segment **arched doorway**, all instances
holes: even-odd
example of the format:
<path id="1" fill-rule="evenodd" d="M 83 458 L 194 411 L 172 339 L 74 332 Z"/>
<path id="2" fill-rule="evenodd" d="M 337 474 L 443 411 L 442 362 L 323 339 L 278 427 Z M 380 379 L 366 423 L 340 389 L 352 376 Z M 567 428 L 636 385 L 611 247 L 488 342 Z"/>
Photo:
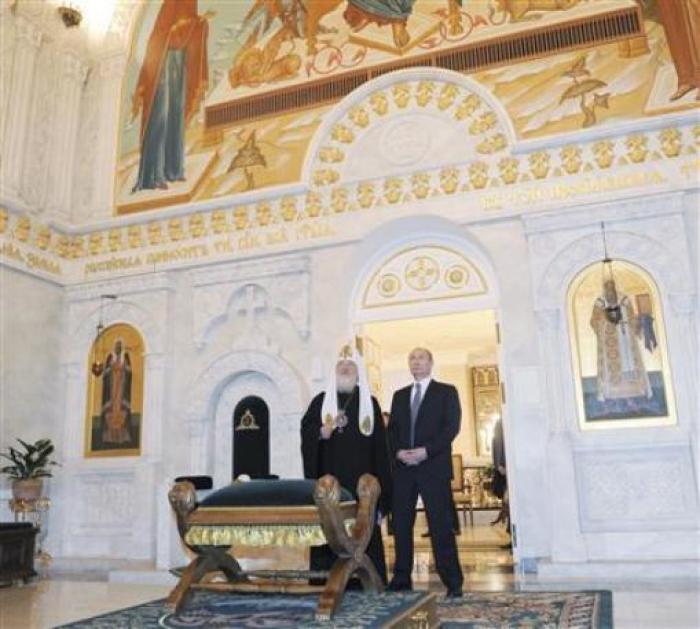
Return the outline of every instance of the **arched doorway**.
<path id="1" fill-rule="evenodd" d="M 215 486 L 223 486 L 231 482 L 234 438 L 232 412 L 240 401 L 249 396 L 256 396 L 264 400 L 269 409 L 269 466 L 272 473 L 282 477 L 297 478 L 301 475 L 299 420 L 305 409 L 306 390 L 304 384 L 295 369 L 280 357 L 263 351 L 242 350 L 228 352 L 215 360 L 198 376 L 192 388 L 186 416 L 192 435 L 190 442 L 190 469 L 203 471 L 213 476 Z"/>
<path id="2" fill-rule="evenodd" d="M 389 408 L 393 392 L 411 382 L 406 357 L 415 346 L 429 347 L 435 359 L 432 377 L 456 386 L 462 407 L 462 426 L 453 446 L 456 483 L 453 488 L 460 513 L 461 533 L 458 537 L 461 559 L 466 567 L 477 560 L 472 548 L 488 549 L 500 569 L 512 570 L 508 500 L 503 500 L 504 492 L 492 491 L 494 479 L 492 445 L 500 436 L 499 444 L 503 443 L 501 427 L 507 423 L 502 383 L 504 374 L 499 319 L 499 300 L 496 277 L 489 259 L 459 226 L 434 217 L 409 217 L 382 228 L 362 243 L 377 249 L 357 254 L 366 256 L 353 296 L 351 315 L 357 336 L 361 337 L 371 385 L 383 408 Z M 417 565 L 422 554 L 427 562 L 430 556 L 427 526 L 419 512 L 414 541 Z"/>
<path id="3" fill-rule="evenodd" d="M 247 396 L 236 405 L 233 415 L 233 445 L 232 478 L 236 478 L 242 474 L 246 474 L 252 478 L 264 478 L 270 476 L 269 409 L 267 403 L 261 398 L 257 396 Z"/>

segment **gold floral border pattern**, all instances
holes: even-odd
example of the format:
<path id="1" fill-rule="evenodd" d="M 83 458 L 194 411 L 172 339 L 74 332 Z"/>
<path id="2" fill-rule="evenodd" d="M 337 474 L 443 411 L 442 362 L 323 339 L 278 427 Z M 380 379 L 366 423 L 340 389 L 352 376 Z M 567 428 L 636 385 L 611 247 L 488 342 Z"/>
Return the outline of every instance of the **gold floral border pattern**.
<path id="1" fill-rule="evenodd" d="M 493 156 L 459 165 L 372 181 L 366 181 L 323 189 L 312 189 L 296 195 L 284 195 L 277 199 L 150 221 L 145 214 L 141 223 L 71 235 L 44 224 L 25 214 L 17 214 L 0 206 L 0 254 L 10 259 L 19 254 L 13 243 L 30 248 L 37 252 L 37 265 L 54 274 L 61 260 L 89 259 L 121 252 L 141 252 L 151 247 L 172 244 L 195 246 L 212 236 L 254 232 L 259 229 L 329 218 L 335 215 L 482 191 L 505 192 L 516 184 L 543 182 L 569 176 L 586 175 L 598 178 L 605 173 L 612 177 L 623 175 L 625 166 L 660 163 L 665 161 L 697 156 L 700 143 L 700 124 L 692 126 L 671 127 L 656 131 L 527 153 L 521 155 Z M 691 163 L 680 170 L 694 169 L 684 175 L 695 176 L 698 163 Z M 585 188 L 582 192 L 596 192 Z"/>

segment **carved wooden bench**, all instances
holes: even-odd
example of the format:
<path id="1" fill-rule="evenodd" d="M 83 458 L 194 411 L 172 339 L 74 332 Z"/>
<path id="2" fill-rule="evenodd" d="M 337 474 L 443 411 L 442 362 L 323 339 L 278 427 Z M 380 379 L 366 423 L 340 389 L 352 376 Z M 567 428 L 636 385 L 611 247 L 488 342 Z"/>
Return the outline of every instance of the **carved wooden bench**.
<path id="1" fill-rule="evenodd" d="M 316 617 L 320 620 L 330 619 L 341 603 L 349 579 L 353 574 L 359 577 L 365 591 L 378 592 L 383 591 L 383 584 L 366 551 L 372 533 L 380 487 L 376 477 L 366 474 L 358 480 L 357 501 L 330 474 L 318 480 L 256 480 L 232 484 L 213 493 L 197 505 L 194 486 L 188 482 L 177 483 L 169 493 L 169 500 L 176 514 L 179 533 L 183 542 L 196 556 L 182 573 L 179 581 L 167 599 L 167 605 L 177 613 L 181 610 L 191 589 L 242 591 L 320 592 Z M 328 543 L 338 557 L 329 572 L 293 571 L 243 571 L 234 554 L 235 546 L 314 546 Z M 328 576 L 325 586 L 308 585 L 308 579 Z M 212 580 L 216 573 L 223 574 L 225 581 Z"/>

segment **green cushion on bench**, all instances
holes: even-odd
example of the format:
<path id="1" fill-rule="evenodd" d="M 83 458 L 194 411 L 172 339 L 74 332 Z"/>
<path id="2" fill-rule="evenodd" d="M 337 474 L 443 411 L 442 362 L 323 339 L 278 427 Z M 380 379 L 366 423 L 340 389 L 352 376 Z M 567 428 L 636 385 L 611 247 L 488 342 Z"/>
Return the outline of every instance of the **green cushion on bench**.
<path id="1" fill-rule="evenodd" d="M 189 517 L 189 526 L 185 538 L 186 543 L 195 546 L 229 546 L 236 545 L 259 546 L 317 546 L 327 543 L 319 520 L 314 495 L 317 480 L 300 480 L 257 479 L 249 481 L 236 482 L 212 493 L 200 502 Z M 356 502 L 351 492 L 341 488 L 340 507 L 346 528 L 349 532 L 355 521 Z"/>
<path id="2" fill-rule="evenodd" d="M 316 480 L 286 480 L 253 480 L 233 483 L 212 493 L 199 503 L 199 507 L 207 508 L 224 507 L 279 506 L 308 506 L 315 505 L 313 493 Z M 340 502 L 349 502 L 354 501 L 353 495 L 345 489 L 341 489 Z"/>

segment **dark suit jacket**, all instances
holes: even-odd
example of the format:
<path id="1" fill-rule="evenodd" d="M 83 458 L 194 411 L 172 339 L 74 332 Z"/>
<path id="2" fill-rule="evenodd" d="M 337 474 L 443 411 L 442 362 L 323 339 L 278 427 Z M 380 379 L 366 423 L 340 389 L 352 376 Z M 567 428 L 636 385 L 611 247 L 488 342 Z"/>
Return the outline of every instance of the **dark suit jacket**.
<path id="1" fill-rule="evenodd" d="M 416 421 L 414 447 L 425 447 L 429 458 L 416 467 L 417 472 L 435 478 L 452 479 L 451 443 L 460 431 L 461 411 L 457 389 L 452 385 L 431 380 L 423 398 Z M 398 450 L 411 448 L 410 441 L 410 400 L 412 384 L 395 392 L 392 401 L 389 431 L 392 458 L 399 469 L 404 465 L 395 458 Z"/>

